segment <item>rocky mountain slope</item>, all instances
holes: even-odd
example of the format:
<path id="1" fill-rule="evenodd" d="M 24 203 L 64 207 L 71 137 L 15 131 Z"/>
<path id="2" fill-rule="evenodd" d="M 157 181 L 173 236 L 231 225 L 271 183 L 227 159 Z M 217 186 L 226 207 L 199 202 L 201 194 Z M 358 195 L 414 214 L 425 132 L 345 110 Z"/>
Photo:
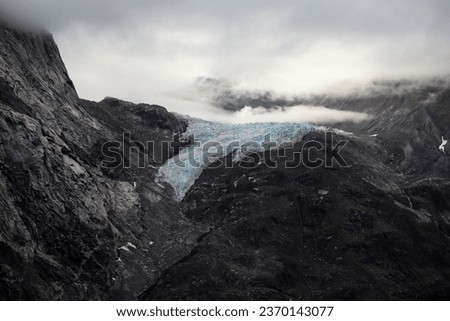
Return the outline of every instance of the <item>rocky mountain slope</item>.
<path id="1" fill-rule="evenodd" d="M 182 299 L 448 299 L 450 295 L 450 193 L 448 154 L 438 150 L 440 136 L 449 136 L 449 91 L 442 86 L 397 93 L 372 94 L 362 97 L 321 98 L 321 104 L 329 107 L 369 112 L 379 117 L 366 122 L 333 125 L 356 133 L 339 137 L 350 140 L 342 154 L 351 167 L 286 168 L 284 160 L 297 151 L 303 156 L 323 156 L 324 152 L 307 146 L 308 139 L 325 144 L 324 132 L 311 130 L 291 148 L 282 148 L 284 155 L 272 155 L 279 165 L 271 169 L 255 161 L 268 158 L 270 152 L 258 151 L 232 168 L 212 165 L 198 173 L 199 177 L 180 200 L 171 185 L 157 180 L 159 168 L 178 152 L 173 149 L 163 150 L 160 144 L 187 130 L 188 122 L 157 105 L 135 104 L 111 98 L 96 102 L 79 99 L 51 35 L 43 31 L 19 30 L 1 22 L 0 31 L 0 298 L 16 300 Z M 106 167 L 103 145 L 117 141 L 116 151 L 121 163 Z M 155 142 L 155 153 L 142 164 L 147 141 Z"/>
<path id="2" fill-rule="evenodd" d="M 209 229 L 189 256 L 166 271 L 156 284 L 143 294 L 142 298 L 152 300 L 169 299 L 224 300 L 228 299 L 275 300 L 359 300 L 442 299 L 450 297 L 449 205 L 450 185 L 448 179 L 431 178 L 409 182 L 407 177 L 396 171 L 389 161 L 389 154 L 374 141 L 368 142 L 355 137 L 343 149 L 343 156 L 352 169 L 338 167 L 310 169 L 304 166 L 293 169 L 285 169 L 283 158 L 292 159 L 292 152 L 300 152 L 305 158 L 310 151 L 312 160 L 326 152 L 310 148 L 302 149 L 306 141 L 313 140 L 324 143 L 323 133 L 310 133 L 292 149 L 287 150 L 284 157 L 272 155 L 272 160 L 278 160 L 280 165 L 272 169 L 260 165 L 250 169 L 241 168 L 227 169 L 222 167 L 206 169 L 183 200 L 183 212 L 188 218 Z M 260 153 L 256 159 L 268 158 L 268 153 Z"/>
<path id="3" fill-rule="evenodd" d="M 70 79 L 51 35 L 41 31 L 20 31 L 2 23 L 0 31 L 0 235 L 0 299 L 133 299 L 166 268 L 189 251 L 198 229 L 181 214 L 180 208 L 152 178 L 155 170 L 150 167 L 127 171 L 101 168 L 101 146 L 106 141 L 122 139 L 122 132 L 130 131 L 134 139 L 141 139 L 150 134 L 153 140 L 162 140 L 181 130 L 184 126 L 162 106 L 135 105 L 114 99 L 106 99 L 98 104 L 80 100 Z M 139 148 L 132 148 L 129 154 L 122 155 L 132 163 L 138 161 Z"/>
<path id="4" fill-rule="evenodd" d="M 335 124 L 333 125 L 360 134 L 366 134 L 377 135 L 376 140 L 390 151 L 392 161 L 398 170 L 407 175 L 410 174 L 426 176 L 442 176 L 447 177 L 450 169 L 450 158 L 444 153 L 439 153 L 438 148 L 442 141 L 442 137 L 446 138 L 450 137 L 450 85 L 448 81 L 432 81 L 421 84 L 404 82 L 394 84 L 388 83 L 367 95 L 360 95 L 330 99 L 325 99 L 320 102 L 335 109 L 356 110 L 378 115 L 374 119 L 357 123 Z"/>

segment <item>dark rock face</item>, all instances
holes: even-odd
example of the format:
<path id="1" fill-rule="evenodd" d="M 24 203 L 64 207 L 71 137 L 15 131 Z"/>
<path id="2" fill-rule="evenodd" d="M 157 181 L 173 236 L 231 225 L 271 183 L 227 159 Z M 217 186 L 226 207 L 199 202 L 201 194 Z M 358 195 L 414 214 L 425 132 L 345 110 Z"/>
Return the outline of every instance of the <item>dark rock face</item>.
<path id="1" fill-rule="evenodd" d="M 376 143 L 369 144 L 355 137 L 346 146 L 342 155 L 352 168 L 339 167 L 310 169 L 303 166 L 293 169 L 286 169 L 283 162 L 274 170 L 262 165 L 252 169 L 207 168 L 183 200 L 183 209 L 186 217 L 210 231 L 201 237 L 190 255 L 166 271 L 156 284 L 142 295 L 142 299 L 153 300 L 355 300 L 445 299 L 450 297 L 450 266 L 449 183 L 448 179 L 438 178 L 408 182 L 389 161 L 389 154 Z M 293 151 L 301 152 L 303 144 L 310 139 L 324 143 L 323 133 L 313 133 L 285 153 L 288 160 Z M 257 156 L 261 159 L 269 157 L 267 153 Z M 284 160 L 273 155 L 272 160 Z M 311 150 L 314 159 L 317 151 Z M 305 158 L 308 150 L 302 150 Z"/>
<path id="2" fill-rule="evenodd" d="M 102 143 L 121 137 L 123 130 L 132 132 L 137 140 L 147 139 L 145 132 L 154 140 L 162 140 L 183 129 L 183 124 L 161 106 L 135 105 L 114 99 L 106 99 L 98 104 L 79 100 L 51 35 L 39 32 L 23 32 L 3 26 L 0 30 L 0 195 L 0 299 L 135 299 L 163 270 L 189 251 L 197 229 L 181 215 L 179 205 L 170 198 L 169 193 L 155 183 L 153 177 L 155 169 L 147 167 L 130 172 L 100 168 Z M 141 152 L 135 148 L 128 158 L 134 158 Z"/>
<path id="3" fill-rule="evenodd" d="M 135 104 L 114 98 L 106 98 L 99 102 L 81 100 L 83 106 L 92 117 L 99 121 L 104 131 L 103 135 L 104 139 L 96 142 L 90 149 L 90 155 L 98 155 L 92 162 L 100 162 L 106 158 L 100 152 L 104 143 L 113 141 L 120 145 L 119 151 L 121 155 L 122 163 L 107 164 L 101 168 L 104 174 L 115 179 L 124 179 L 130 181 L 136 181 L 147 175 L 153 176 L 154 167 L 162 164 L 169 158 L 174 156 L 174 150 L 161 142 L 172 142 L 174 135 L 185 131 L 187 125 L 160 105 Z"/>

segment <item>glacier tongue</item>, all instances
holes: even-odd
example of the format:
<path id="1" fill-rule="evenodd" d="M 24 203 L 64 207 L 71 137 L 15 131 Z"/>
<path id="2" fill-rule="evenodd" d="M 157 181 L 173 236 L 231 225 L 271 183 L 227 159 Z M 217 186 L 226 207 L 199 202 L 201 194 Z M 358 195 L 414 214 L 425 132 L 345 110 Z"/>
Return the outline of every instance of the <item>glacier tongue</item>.
<path id="1" fill-rule="evenodd" d="M 163 165 L 159 169 L 156 178 L 158 182 L 164 182 L 170 184 L 173 188 L 179 201 L 182 200 L 185 194 L 190 188 L 201 174 L 202 170 L 212 163 L 215 159 L 209 161 L 204 159 L 205 154 L 203 148 L 207 142 L 216 142 L 223 146 L 224 154 L 232 151 L 226 148 L 233 142 L 239 142 L 240 147 L 251 142 L 255 142 L 261 146 L 258 150 L 263 151 L 262 145 L 268 133 L 272 142 L 276 142 L 278 148 L 283 143 L 290 142 L 294 143 L 300 141 L 305 135 L 314 130 L 319 130 L 324 131 L 325 127 L 301 123 L 277 123 L 273 122 L 265 123 L 229 124 L 205 121 L 200 119 L 184 116 L 182 117 L 188 122 L 188 126 L 182 137 L 186 138 L 194 134 L 195 141 L 201 143 L 196 148 L 192 146 L 182 149 L 178 155 L 170 159 Z M 235 161 L 239 159 L 239 149 L 236 154 Z M 194 163 L 196 162 L 201 164 L 198 166 Z M 185 166 L 180 166 L 181 162 Z"/>

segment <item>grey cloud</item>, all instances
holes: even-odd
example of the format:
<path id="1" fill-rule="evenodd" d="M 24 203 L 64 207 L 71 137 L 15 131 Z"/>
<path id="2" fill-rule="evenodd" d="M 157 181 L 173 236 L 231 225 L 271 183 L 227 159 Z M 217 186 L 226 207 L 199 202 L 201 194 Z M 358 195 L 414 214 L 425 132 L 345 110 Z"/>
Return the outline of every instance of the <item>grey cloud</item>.
<path id="1" fill-rule="evenodd" d="M 350 84 L 366 84 L 375 79 L 418 78 L 447 75 L 450 71 L 450 19 L 450 3 L 445 0 L 422 1 L 418 0 L 377 1 L 359 0 L 306 0 L 300 1 L 280 0 L 212 1 L 190 0 L 167 1 L 121 0 L 98 1 L 40 0 L 21 0 L 4 3 L 4 7 L 27 19 L 38 21 L 54 33 L 69 71 L 81 96 L 98 100 L 110 94 L 128 100 L 166 104 L 169 109 L 198 116 L 214 114 L 205 97 L 192 90 L 198 77 L 210 77 L 228 80 L 236 91 L 268 91 L 280 97 L 332 90 L 341 90 Z M 184 92 L 186 96 L 191 92 L 189 99 L 178 97 Z"/>

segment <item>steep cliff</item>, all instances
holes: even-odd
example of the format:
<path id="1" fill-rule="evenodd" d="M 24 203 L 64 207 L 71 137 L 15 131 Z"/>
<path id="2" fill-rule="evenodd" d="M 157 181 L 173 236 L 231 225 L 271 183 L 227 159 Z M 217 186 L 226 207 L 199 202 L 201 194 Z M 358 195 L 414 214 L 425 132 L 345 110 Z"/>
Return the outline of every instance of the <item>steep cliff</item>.
<path id="1" fill-rule="evenodd" d="M 170 137 L 184 126 L 162 106 L 135 105 L 114 99 L 107 99 L 99 104 L 80 100 L 63 64 L 57 47 L 51 35 L 43 31 L 17 30 L 2 22 L 0 30 L 0 246 L 0 298 L 5 299 L 102 299 L 111 298 L 132 299 L 157 277 L 162 269 L 175 261 L 190 248 L 190 232 L 195 231 L 182 215 L 178 204 L 167 197 L 167 192 L 153 182 L 154 168 L 145 167 L 134 173 L 111 169 L 101 171 L 100 163 L 102 159 L 101 147 L 106 141 L 122 139 L 123 131 L 131 131 L 135 136 L 140 125 L 144 124 L 148 138 L 157 141 Z M 125 158 L 137 158 L 140 151 L 136 147 Z"/>

